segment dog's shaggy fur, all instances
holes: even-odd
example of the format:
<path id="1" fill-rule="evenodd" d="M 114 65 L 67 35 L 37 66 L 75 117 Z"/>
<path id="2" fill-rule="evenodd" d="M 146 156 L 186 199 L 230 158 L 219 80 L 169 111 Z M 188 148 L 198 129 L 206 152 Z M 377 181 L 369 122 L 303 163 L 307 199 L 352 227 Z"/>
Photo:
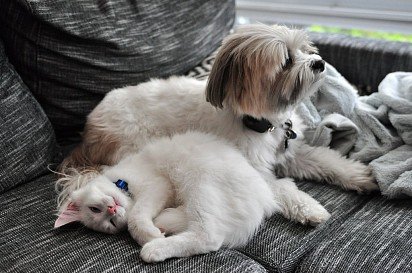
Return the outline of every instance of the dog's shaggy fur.
<path id="1" fill-rule="evenodd" d="M 299 30 L 292 30 L 282 26 L 271 27 L 263 25 L 242 26 L 236 32 L 225 39 L 217 56 L 207 83 L 186 77 L 172 77 L 166 80 L 154 80 L 141 84 L 111 91 L 88 117 L 82 142 L 63 163 L 60 171 L 67 173 L 68 168 L 78 168 L 103 165 L 111 165 L 117 162 L 128 153 L 138 151 L 151 140 L 160 136 L 169 136 L 192 129 L 215 134 L 235 144 L 242 153 L 272 187 L 285 217 L 303 223 L 317 224 L 328 219 L 330 215 L 317 201 L 297 188 L 292 178 L 316 180 L 338 185 L 346 189 L 362 192 L 378 189 L 367 166 L 344 158 L 335 151 L 321 147 L 311 147 L 304 143 L 302 131 L 304 128 L 293 111 L 294 106 L 304 98 L 315 92 L 322 83 L 324 64 L 304 32 Z M 258 133 L 245 127 L 241 121 L 245 115 L 269 120 L 277 128 L 272 132 Z M 289 141 L 289 147 L 285 150 L 284 143 L 285 132 L 281 125 L 288 119 L 293 120 L 293 129 L 298 133 L 298 139 Z M 71 187 L 70 179 L 65 179 L 64 188 Z"/>

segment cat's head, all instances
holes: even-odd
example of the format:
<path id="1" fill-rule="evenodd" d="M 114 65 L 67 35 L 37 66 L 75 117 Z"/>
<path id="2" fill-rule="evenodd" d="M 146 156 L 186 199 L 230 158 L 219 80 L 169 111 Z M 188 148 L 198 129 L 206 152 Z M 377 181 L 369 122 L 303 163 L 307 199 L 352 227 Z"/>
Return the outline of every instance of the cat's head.
<path id="1" fill-rule="evenodd" d="M 71 193 L 69 199 L 61 208 L 59 212 L 58 218 L 55 223 L 55 228 L 65 225 L 72 222 L 80 222 L 88 228 L 101 232 L 113 234 L 126 229 L 127 223 L 127 213 L 131 200 L 127 195 L 105 176 L 99 175 L 83 187 Z"/>

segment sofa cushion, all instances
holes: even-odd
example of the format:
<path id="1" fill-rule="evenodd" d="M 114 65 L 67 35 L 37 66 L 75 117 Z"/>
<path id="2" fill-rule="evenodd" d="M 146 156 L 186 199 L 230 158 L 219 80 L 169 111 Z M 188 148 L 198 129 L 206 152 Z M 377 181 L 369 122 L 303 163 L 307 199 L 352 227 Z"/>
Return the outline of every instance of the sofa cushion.
<path id="1" fill-rule="evenodd" d="M 182 74 L 192 68 L 218 47 L 221 41 L 232 27 L 234 20 L 234 0 L 184 0 L 131 1 L 125 0 L 92 1 L 76 0 L 35 1 L 29 0 L 16 0 L 14 1 L 1 1 L 0 18 L 0 33 L 3 37 L 10 60 L 43 107 L 55 128 L 58 139 L 78 136 L 87 115 L 109 90 L 127 85 L 134 85 L 153 77 L 164 77 L 174 74 Z"/>
<path id="2" fill-rule="evenodd" d="M 7 59 L 4 50 L 3 44 L 0 39 L 0 193 L 16 185 L 29 181 L 43 173 L 47 170 L 47 166 L 52 160 L 55 144 L 55 137 L 51 124 L 42 109 Z"/>
<path id="3" fill-rule="evenodd" d="M 224 249 L 210 254 L 178 259 L 173 259 L 157 264 L 149 264 L 143 263 L 139 256 L 140 247 L 132 239 L 127 232 L 115 235 L 103 234 L 92 231 L 78 225 L 74 225 L 56 230 L 53 229 L 55 218 L 54 212 L 56 205 L 54 187 L 55 175 L 47 175 L 27 184 L 21 186 L 2 194 L 0 200 L 0 246 L 0 272 L 26 272 L 140 272 L 252 272 L 267 272 L 264 268 L 252 259 L 235 250 Z"/>
<path id="4" fill-rule="evenodd" d="M 412 272 L 412 253 L 411 249 L 412 243 L 412 201 L 407 199 L 397 201 L 387 200 L 379 196 L 375 196 L 344 221 L 335 223 L 333 228 L 324 234 L 323 240 L 318 243 L 311 253 L 302 260 L 297 272 L 309 272 L 313 273 L 322 272 L 345 272 L 349 273 L 356 272 L 397 272 L 401 273 L 408 272 Z"/>
<path id="5" fill-rule="evenodd" d="M 275 215 L 266 221 L 256 235 L 244 248 L 238 249 L 244 254 L 255 259 L 267 268 L 271 268 L 277 272 L 294 272 L 302 259 L 312 251 L 329 233 L 333 231 L 352 214 L 357 212 L 371 197 L 359 195 L 354 192 L 345 191 L 335 186 L 306 181 L 297 183 L 300 189 L 308 193 L 321 203 L 332 215 L 330 219 L 325 223 L 316 227 L 306 226 L 292 222 L 279 215 Z"/>
<path id="6" fill-rule="evenodd" d="M 234 250 L 222 249 L 214 253 L 179 259 L 172 259 L 162 263 L 151 265 L 143 263 L 138 256 L 140 248 L 127 233 L 112 235 L 97 233 L 75 224 L 58 230 L 53 229 L 55 205 L 54 176 L 48 175 L 2 194 L 0 201 L 0 246 L 0 272 L 207 272 L 297 272 L 364 272 L 409 272 L 412 267 L 412 258 L 409 249 L 412 238 L 410 224 L 412 213 L 410 201 L 387 201 L 378 195 L 364 196 L 342 191 L 335 187 L 311 183 L 299 183 L 301 188 L 322 202 L 332 214 L 331 220 L 318 227 L 307 227 L 288 221 L 277 215 L 267 219 L 258 232 L 246 247 Z"/>

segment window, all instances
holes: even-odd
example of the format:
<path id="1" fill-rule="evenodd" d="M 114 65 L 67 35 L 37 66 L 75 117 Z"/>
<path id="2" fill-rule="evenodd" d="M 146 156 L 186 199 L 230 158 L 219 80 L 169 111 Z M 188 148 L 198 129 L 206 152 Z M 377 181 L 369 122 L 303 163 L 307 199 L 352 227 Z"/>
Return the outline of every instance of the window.
<path id="1" fill-rule="evenodd" d="M 317 25 L 374 30 L 412 34 L 412 0 L 365 0 L 361 1 L 357 0 L 310 0 L 312 1 L 298 0 L 237 0 L 237 7 L 238 21 L 241 23 L 258 21 L 268 23 L 281 23 L 289 25 Z"/>

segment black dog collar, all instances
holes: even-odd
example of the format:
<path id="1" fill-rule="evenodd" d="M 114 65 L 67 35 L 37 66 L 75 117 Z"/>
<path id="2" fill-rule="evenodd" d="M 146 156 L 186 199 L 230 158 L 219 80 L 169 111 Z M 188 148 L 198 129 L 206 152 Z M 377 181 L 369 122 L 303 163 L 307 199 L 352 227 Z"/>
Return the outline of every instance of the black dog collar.
<path id="1" fill-rule="evenodd" d="M 243 124 L 248 128 L 259 133 L 271 132 L 272 131 L 275 129 L 271 122 L 266 119 L 263 118 L 259 120 L 251 116 L 247 115 L 245 115 L 242 120 Z"/>
<path id="2" fill-rule="evenodd" d="M 261 119 L 257 119 L 251 116 L 247 115 L 245 115 L 242 119 L 242 121 L 245 127 L 256 132 L 261 133 L 272 132 L 272 131 L 277 128 L 268 120 L 263 118 Z M 288 139 L 295 139 L 297 136 L 296 132 L 293 131 L 292 128 L 293 125 L 291 120 L 287 120 L 282 127 L 285 131 L 284 141 L 284 145 L 285 149 L 287 149 L 289 145 L 288 141 L 290 140 Z"/>

